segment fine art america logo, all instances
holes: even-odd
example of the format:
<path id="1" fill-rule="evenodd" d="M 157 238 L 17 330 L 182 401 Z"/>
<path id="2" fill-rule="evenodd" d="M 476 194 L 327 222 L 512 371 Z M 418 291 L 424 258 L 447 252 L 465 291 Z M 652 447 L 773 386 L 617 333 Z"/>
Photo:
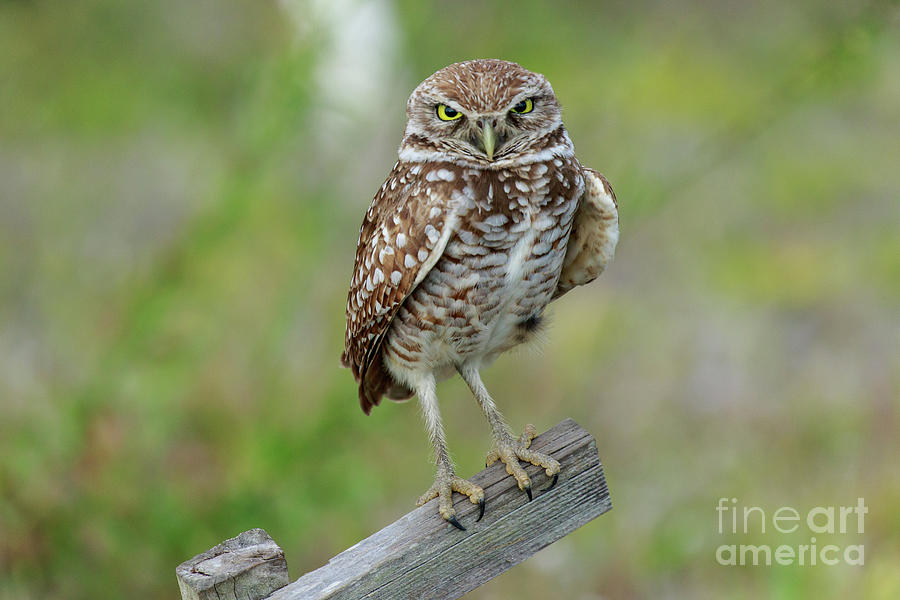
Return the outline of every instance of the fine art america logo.
<path id="1" fill-rule="evenodd" d="M 847 564 L 864 565 L 864 544 L 836 544 L 817 541 L 816 535 L 833 537 L 837 534 L 842 534 L 842 540 L 855 541 L 864 531 L 864 516 L 869 512 L 863 498 L 858 498 L 856 506 L 816 506 L 804 512 L 789 506 L 783 506 L 769 512 L 758 506 L 740 506 L 736 498 L 719 498 L 716 508 L 719 534 L 728 536 L 770 534 L 796 534 L 804 542 L 796 545 L 782 544 L 721 544 L 716 551 L 716 559 L 719 564 L 728 566 L 763 565 L 789 565 L 806 566 Z"/>

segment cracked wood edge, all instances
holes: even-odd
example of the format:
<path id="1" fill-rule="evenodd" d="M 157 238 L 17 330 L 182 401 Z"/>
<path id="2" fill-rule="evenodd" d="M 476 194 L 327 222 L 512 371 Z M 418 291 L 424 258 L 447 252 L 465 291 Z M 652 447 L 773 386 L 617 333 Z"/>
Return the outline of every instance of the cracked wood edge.
<path id="1" fill-rule="evenodd" d="M 176 575 L 183 600 L 260 600 L 290 582 L 284 552 L 264 530 L 256 528 L 242 533 L 183 563 L 176 568 Z"/>

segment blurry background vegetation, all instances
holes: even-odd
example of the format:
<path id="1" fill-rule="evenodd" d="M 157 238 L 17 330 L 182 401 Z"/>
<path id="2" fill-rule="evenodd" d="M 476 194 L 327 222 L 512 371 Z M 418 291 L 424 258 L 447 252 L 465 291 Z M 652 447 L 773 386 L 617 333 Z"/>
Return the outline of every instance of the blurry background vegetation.
<path id="1" fill-rule="evenodd" d="M 285 549 L 294 578 L 408 511 L 434 476 L 417 406 L 388 403 L 364 417 L 349 372 L 339 369 L 346 292 L 361 215 L 395 159 L 408 93 L 421 79 L 450 62 L 477 57 L 508 58 L 549 76 L 564 106 L 566 123 L 583 162 L 606 173 L 619 196 L 622 236 L 616 261 L 600 281 L 557 302 L 543 349 L 502 357 L 485 378 L 515 429 L 534 421 L 540 431 L 571 415 L 596 435 L 616 509 L 471 595 L 475 598 L 900 598 L 900 414 L 900 14 L 895 2 L 503 2 L 395 0 L 155 1 L 0 1 L 0 599 L 174 598 L 174 566 L 245 528 L 264 526 Z M 723 542 L 780 544 L 778 535 L 719 536 L 715 506 L 720 496 L 767 508 L 851 504 L 863 496 L 870 510 L 863 536 L 835 536 L 837 544 L 865 543 L 866 566 L 741 568 L 716 565 L 715 548 Z M 438 389 L 460 473 L 479 471 L 490 435 L 464 385 L 450 381 Z"/>

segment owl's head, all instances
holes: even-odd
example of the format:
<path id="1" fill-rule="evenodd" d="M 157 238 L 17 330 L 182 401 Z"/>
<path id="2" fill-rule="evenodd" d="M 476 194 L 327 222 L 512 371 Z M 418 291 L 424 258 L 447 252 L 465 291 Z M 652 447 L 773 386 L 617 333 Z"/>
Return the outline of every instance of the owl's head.
<path id="1" fill-rule="evenodd" d="M 551 86 L 543 75 L 529 71 L 515 63 L 499 60 L 483 59 L 452 64 L 436 72 L 420 84 L 410 95 L 407 105 L 407 124 L 399 155 L 403 160 L 449 160 L 468 165 L 490 166 L 520 162 L 547 147 L 548 137 L 562 128 L 561 110 Z"/>

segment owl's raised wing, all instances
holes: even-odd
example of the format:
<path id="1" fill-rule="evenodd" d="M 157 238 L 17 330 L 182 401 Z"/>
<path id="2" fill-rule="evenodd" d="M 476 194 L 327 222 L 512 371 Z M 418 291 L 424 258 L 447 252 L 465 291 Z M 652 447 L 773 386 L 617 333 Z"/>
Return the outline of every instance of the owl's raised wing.
<path id="1" fill-rule="evenodd" d="M 452 183 L 456 175 L 451 165 L 398 162 L 376 195 L 362 223 L 347 303 L 345 349 L 341 357 L 342 365 L 351 369 L 359 387 L 360 406 L 367 415 L 385 393 L 396 399 L 408 398 L 413 392 L 393 382 L 382 365 L 381 345 L 393 319 L 403 302 L 431 270 L 443 253 L 457 221 Z"/>
<path id="2" fill-rule="evenodd" d="M 613 257 L 618 239 L 618 215 L 616 197 L 609 183 L 603 175 L 593 169 L 582 167 L 585 183 L 585 191 L 575 215 L 560 278 L 553 299 L 558 298 L 576 286 L 587 284 L 599 276 Z"/>

